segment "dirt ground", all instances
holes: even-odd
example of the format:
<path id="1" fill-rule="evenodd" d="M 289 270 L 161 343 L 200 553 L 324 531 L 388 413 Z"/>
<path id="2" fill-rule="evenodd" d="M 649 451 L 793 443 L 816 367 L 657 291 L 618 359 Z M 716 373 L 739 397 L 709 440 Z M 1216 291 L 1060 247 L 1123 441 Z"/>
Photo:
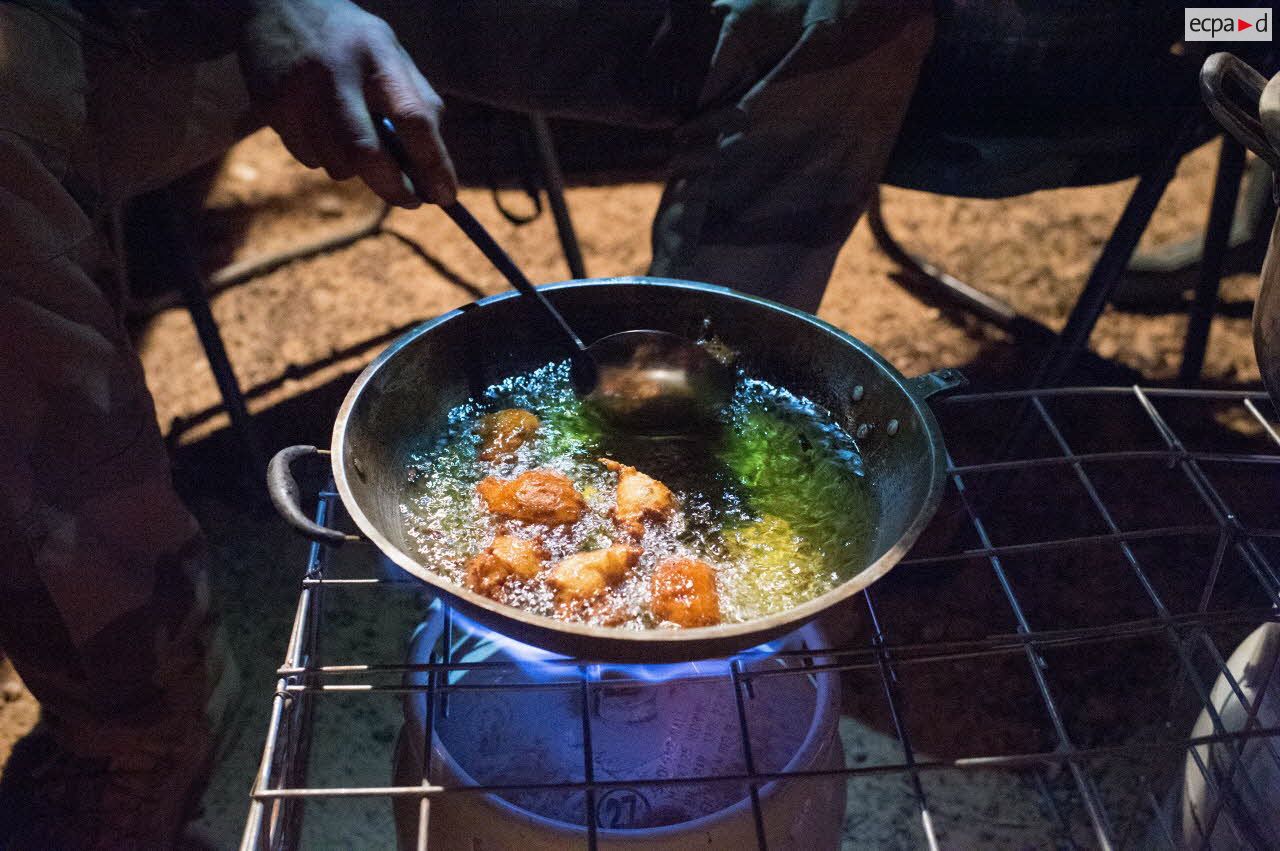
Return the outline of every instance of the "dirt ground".
<path id="1" fill-rule="evenodd" d="M 386 226 L 423 249 L 419 252 L 387 233 L 312 259 L 299 261 L 218 295 L 212 303 L 239 379 L 252 393 L 252 410 L 263 411 L 358 368 L 383 346 L 368 340 L 506 287 L 499 275 L 437 210 L 393 211 Z M 890 189 L 885 192 L 885 215 L 904 243 L 960 277 L 1053 327 L 1060 327 L 1134 184 L 1127 182 L 1100 187 L 1042 192 L 1002 201 L 975 201 Z M 864 223 L 842 251 L 820 315 L 876 348 L 907 375 L 943 366 L 965 366 L 980 386 L 1015 385 L 1029 378 L 1030 354 L 1005 335 L 922 302 L 893 280 L 894 264 L 876 249 Z M 349 226 L 377 209 L 375 198 L 354 183 L 334 184 L 292 161 L 273 134 L 266 130 L 244 141 L 222 165 L 200 224 L 208 266 L 242 260 Z M 176 308 L 162 311 L 141 325 L 137 340 L 162 425 L 177 444 L 196 440 L 226 426 L 225 415 L 209 415 L 220 399 L 186 311 Z M 567 194 L 590 275 L 642 274 L 648 261 L 648 231 L 661 186 L 651 183 L 573 186 Z M 1093 338 L 1093 350 L 1149 383 L 1169 382 L 1177 374 L 1185 315 L 1132 313 L 1109 309 Z M 1224 280 L 1225 314 L 1214 320 L 1205 380 L 1220 385 L 1257 385 L 1258 375 L 1250 339 L 1248 307 L 1258 288 L 1257 274 L 1243 273 Z M 1142 246 L 1168 245 L 1191 237 L 1204 225 L 1216 157 L 1216 143 L 1186 157 Z M 569 277 L 549 214 L 518 228 L 498 215 L 485 188 L 466 189 L 461 196 L 536 283 Z M 29 694 L 16 689 L 0 702 L 0 765 L 14 740 L 33 724 L 38 709 Z M 262 649 L 265 659 L 277 659 L 279 647 Z"/>

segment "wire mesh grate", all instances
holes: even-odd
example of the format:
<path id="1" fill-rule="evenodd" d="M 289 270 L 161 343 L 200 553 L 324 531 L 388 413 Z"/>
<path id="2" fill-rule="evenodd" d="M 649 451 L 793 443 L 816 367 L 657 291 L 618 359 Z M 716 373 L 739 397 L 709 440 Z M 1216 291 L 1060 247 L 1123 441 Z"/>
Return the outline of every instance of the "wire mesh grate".
<path id="1" fill-rule="evenodd" d="M 376 560 L 312 547 L 276 692 L 242 845 L 245 849 L 308 846 L 307 819 L 324 803 L 350 800 L 391 802 L 404 847 L 429 847 L 434 808 L 473 796 L 549 796 L 577 802 L 582 847 L 608 844 L 620 791 L 721 787 L 741 799 L 751 838 L 761 849 L 777 843 L 781 789 L 802 784 L 845 784 L 842 842 L 860 844 L 856 804 L 872 791 L 893 786 L 900 809 L 876 817 L 904 843 L 937 848 L 972 829 L 973 811 L 954 806 L 957 785 L 1008 797 L 1012 788 L 1038 845 L 1110 848 L 1228 841 L 1243 847 L 1275 847 L 1263 805 L 1277 790 L 1259 788 L 1245 761 L 1263 758 L 1280 770 L 1280 730 L 1263 700 L 1277 701 L 1280 685 L 1243 682 L 1228 660 L 1239 641 L 1280 612 L 1280 439 L 1265 394 L 1133 388 L 1040 390 L 954 397 L 935 405 L 948 445 L 948 492 L 932 526 L 900 566 L 860 595 L 857 609 L 833 614 L 823 626 L 823 641 L 741 654 L 714 675 L 734 696 L 726 725 L 735 725 L 740 751 L 736 768 L 664 777 L 599 773 L 598 702 L 617 689 L 654 689 L 653 682 L 583 660 L 553 660 L 537 681 L 507 673 L 513 662 L 456 656 L 455 614 L 443 606 L 440 633 L 425 661 L 404 662 L 402 631 L 379 620 L 393 650 L 381 661 L 329 640 L 343 629 L 343 608 L 389 611 L 398 597 L 405 631 L 423 617 L 423 587 L 378 573 Z M 399 774 L 363 777 L 325 764 L 321 752 L 339 731 L 317 715 L 331 701 L 420 700 L 426 742 L 433 742 L 463 696 L 517 694 L 572 703 L 582 760 L 573 776 L 541 779 L 514 765 L 481 780 L 446 771 L 436 747 L 422 746 L 412 783 Z M 765 753 L 759 717 L 771 698 L 761 690 L 799 678 L 838 677 L 841 753 L 829 764 L 783 765 Z M 1176 792 L 1189 777 L 1206 791 L 1190 833 Z M 337 523 L 337 494 L 321 491 L 317 521 Z M 850 738 L 881 743 L 872 755 L 850 752 Z"/>

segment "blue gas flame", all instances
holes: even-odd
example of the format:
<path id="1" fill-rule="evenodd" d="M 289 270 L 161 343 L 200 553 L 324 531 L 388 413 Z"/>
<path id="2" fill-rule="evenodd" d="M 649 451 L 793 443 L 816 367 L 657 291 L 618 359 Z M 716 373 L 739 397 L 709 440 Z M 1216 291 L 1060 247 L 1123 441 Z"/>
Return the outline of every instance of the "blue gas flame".
<path id="1" fill-rule="evenodd" d="M 580 669 L 586 665 L 594 678 L 654 683 L 680 679 L 699 679 L 729 676 L 731 660 L 725 658 L 668 664 L 588 663 L 521 642 L 488 628 L 452 609 L 450 613 L 452 632 L 450 663 L 460 667 L 448 674 L 449 683 L 455 683 L 476 666 L 493 661 L 513 662 L 529 680 L 537 682 L 561 681 L 579 676 Z M 786 643 L 783 639 L 754 647 L 733 657 L 744 661 L 773 655 Z M 445 605 L 437 598 L 429 607 L 424 627 L 442 633 L 444 628 Z"/>

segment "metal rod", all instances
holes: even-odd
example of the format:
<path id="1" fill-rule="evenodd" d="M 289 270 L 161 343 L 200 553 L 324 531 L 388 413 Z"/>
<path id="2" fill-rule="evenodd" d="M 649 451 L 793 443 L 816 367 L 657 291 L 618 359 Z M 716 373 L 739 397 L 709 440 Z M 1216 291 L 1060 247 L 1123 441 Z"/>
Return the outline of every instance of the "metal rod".
<path id="1" fill-rule="evenodd" d="M 575 279 L 585 279 L 587 275 L 576 233 L 570 215 L 565 195 L 564 179 L 553 137 L 545 115 L 537 112 L 529 114 L 533 137 L 550 206 L 561 245 L 571 277 Z"/>
<path id="2" fill-rule="evenodd" d="M 1121 543 L 1120 548 L 1131 570 L 1156 609 L 1158 617 L 1166 624 L 1165 634 L 1174 653 L 1182 665 L 1183 675 L 1192 685 L 1200 699 L 1203 710 L 1208 716 L 1216 732 L 1225 732 L 1219 711 L 1212 698 L 1210 690 L 1203 682 L 1188 653 L 1185 644 L 1171 625 L 1171 615 L 1131 547 L 1126 543 Z M 1073 464 L 1078 480 L 1084 488 L 1091 502 L 1109 530 L 1119 531 L 1112 515 L 1101 498 L 1082 463 Z M 1072 453 L 1071 447 L 1040 400 L 1036 399 L 1033 404 L 1052 436 L 1066 456 L 1071 457 Z M 1218 669 L 1224 675 L 1230 677 L 1230 673 L 1223 662 Z"/>
<path id="3" fill-rule="evenodd" d="M 258 800 L 300 798 L 419 797 L 423 795 L 438 797 L 461 795 L 549 791 L 585 791 L 588 787 L 600 790 L 617 788 L 703 785 L 742 785 L 753 782 L 762 784 L 778 780 L 890 775 L 909 772 L 913 768 L 903 762 L 827 769 L 721 774 L 712 776 L 642 777 L 607 780 L 597 779 L 590 783 L 574 781 L 446 786 L 435 785 L 292 788 L 255 790 L 251 795 Z M 1142 758 L 1154 751 L 1170 752 L 1193 751 L 1200 746 L 1268 737 L 1280 737 L 1280 725 L 1242 732 L 1191 737 L 1185 739 L 1078 748 L 1070 752 L 1048 751 L 951 759 L 918 759 L 914 765 L 916 771 L 1023 769 L 1036 765 L 1071 764 L 1111 758 Z"/>
<path id="4" fill-rule="evenodd" d="M 1127 267 L 1130 259 L 1184 153 L 1200 131 L 1202 119 L 1198 113 L 1185 121 L 1174 135 L 1158 162 L 1142 175 L 1086 282 L 1085 286 L 1053 348 L 1040 367 L 1032 387 L 1055 386 L 1064 379 L 1079 353 L 1085 348 L 1096 324 Z"/>
<path id="5" fill-rule="evenodd" d="M 1028 646 L 1051 648 L 1085 646 L 1158 634 L 1170 627 L 1189 629 L 1280 621 L 1280 613 L 1273 608 L 1254 608 L 1220 612 L 1196 613 L 1098 626 L 997 635 L 983 639 L 917 644 L 886 645 L 885 651 L 893 655 L 895 665 L 930 664 L 1020 653 Z M 518 662 L 467 662 L 450 664 L 426 663 L 396 665 L 342 665 L 305 668 L 282 668 L 277 672 L 286 676 L 308 673 L 327 677 L 363 673 L 438 673 L 480 671 L 513 672 L 520 670 Z M 744 686 L 748 679 L 813 675 L 824 672 L 877 669 L 878 650 L 852 646 L 822 648 L 824 658 L 864 658 L 863 662 L 819 662 L 801 669 L 775 668 L 755 670 L 743 675 Z M 473 692 L 496 691 L 560 691 L 576 688 L 576 678 L 559 681 L 503 683 L 436 683 L 436 691 Z M 315 686 L 293 683 L 287 687 L 289 691 L 366 691 L 401 694 L 422 693 L 426 687 L 407 684 L 384 686 L 361 684 L 347 686 L 328 684 Z M 661 683 L 639 678 L 618 677 L 610 680 L 610 685 L 657 689 Z M 810 656 L 816 651 L 778 650 L 775 658 Z M 547 660 L 543 663 L 551 668 L 559 664 L 582 665 L 582 660 Z"/>
<path id="6" fill-rule="evenodd" d="M 945 397 L 936 403 L 946 406 L 962 404 L 987 404 L 994 402 L 1033 398 L 1071 397 L 1076 398 L 1133 396 L 1136 388 L 1131 386 L 1065 386 L 1021 389 L 977 394 L 963 394 Z M 1263 391 L 1222 390 L 1161 387 L 1157 388 L 1141 388 L 1143 394 L 1150 398 L 1176 398 L 1211 401 L 1219 400 L 1244 402 L 1248 400 L 1267 401 L 1270 397 Z"/>
<path id="7" fill-rule="evenodd" d="M 1280 607 L 1280 580 L 1271 568 L 1266 557 L 1244 532 L 1230 507 L 1213 485 L 1211 480 L 1194 460 L 1187 458 L 1178 462 L 1188 480 L 1219 523 L 1236 533 L 1235 547 L 1269 595 L 1273 604 Z M 1151 400 L 1151 394 L 1141 388 L 1135 387 L 1133 391 L 1162 438 L 1170 447 L 1182 452 L 1186 448 L 1166 420 L 1161 416 Z"/>
<path id="8" fill-rule="evenodd" d="M 257 794 L 268 789 L 274 781 L 273 770 L 285 715 L 293 699 L 287 692 L 292 675 L 285 674 L 277 681 L 268 728 L 257 778 L 254 781 L 250 814 L 241 843 L 241 851 L 251 851 L 276 834 L 282 825 L 287 826 L 290 820 L 287 813 L 273 811 L 267 838 L 262 835 L 268 815 Z M 300 594 L 285 651 L 285 667 L 301 672 L 305 669 L 304 636 L 310 634 L 308 625 L 314 613 L 313 598 L 319 591 L 304 589 Z M 307 575 L 319 574 L 329 553 L 329 549 L 314 542 L 309 547 Z M 328 489 L 329 496 L 322 495 L 317 504 L 315 519 L 318 524 L 327 525 L 330 513 L 331 499 L 336 497 L 331 484 Z"/>
<path id="9" fill-rule="evenodd" d="M 1059 750 L 1069 753 L 1075 749 L 1070 739 L 1056 702 L 1048 685 L 1045 674 L 1047 666 L 1033 646 L 1029 645 L 1025 648 L 1025 656 L 1059 742 Z M 1086 779 L 1079 765 L 1069 762 L 1068 766 L 1081 796 L 1100 847 L 1109 850 L 1113 844 L 1110 827 L 1106 818 L 1104 805 L 1098 800 L 1095 791 Z M 1019 632 L 1030 633 L 1031 629 L 998 555 L 988 559 L 999 584 L 1014 614 Z M 953 474 L 952 480 L 957 491 L 960 495 L 971 524 L 983 545 L 989 547 L 992 543 L 973 499 L 969 496 L 963 477 Z M 953 466 L 948 452 L 947 464 Z"/>
<path id="10" fill-rule="evenodd" d="M 581 731 L 583 746 L 584 780 L 586 783 L 584 805 L 586 809 L 584 816 L 587 826 L 589 851 L 597 851 L 597 821 L 595 789 L 594 754 L 592 743 L 590 712 L 590 701 L 587 668 L 580 668 L 579 697 L 578 703 L 581 720 Z"/>
<path id="11" fill-rule="evenodd" d="M 938 851 L 939 845 L 933 826 L 927 800 L 919 774 L 914 768 L 916 759 L 899 705 L 899 686 L 897 673 L 892 663 L 892 658 L 885 648 L 884 634 L 875 610 L 870 587 L 864 590 L 863 595 L 874 632 L 872 644 L 877 656 L 877 668 L 889 707 L 893 727 L 903 750 L 905 764 L 911 767 L 910 780 L 917 807 L 930 851 Z"/>
<path id="12" fill-rule="evenodd" d="M 734 693 L 745 768 L 748 776 L 756 776 L 756 772 L 752 747 L 743 687 L 741 680 L 741 664 L 735 660 L 730 665 L 731 680 Z M 768 845 L 760 799 L 758 785 L 754 782 L 749 782 L 748 787 L 757 842 L 758 851 L 767 851 Z"/>
<path id="13" fill-rule="evenodd" d="M 195 327 L 209 366 L 245 455 L 245 461 L 250 480 L 257 485 L 262 479 L 267 460 L 257 431 L 216 321 L 212 313 L 204 279 L 197 266 L 193 249 L 187 234 L 189 230 L 169 190 L 159 190 L 148 195 L 146 204 L 152 211 L 157 239 L 168 248 L 172 267 L 172 278 L 178 287 Z"/>

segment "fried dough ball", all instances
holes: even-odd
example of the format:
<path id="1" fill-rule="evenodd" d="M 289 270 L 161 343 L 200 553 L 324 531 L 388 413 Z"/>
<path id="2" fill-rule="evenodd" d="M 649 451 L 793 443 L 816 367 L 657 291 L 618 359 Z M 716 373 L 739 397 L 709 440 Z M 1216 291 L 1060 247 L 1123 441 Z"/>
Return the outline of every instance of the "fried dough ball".
<path id="1" fill-rule="evenodd" d="M 466 586 L 472 590 L 495 599 L 508 580 L 513 577 L 526 580 L 535 578 L 549 557 L 549 553 L 540 540 L 530 540 L 508 535 L 498 535 L 489 546 L 468 560 L 466 567 Z"/>
<path id="2" fill-rule="evenodd" d="M 518 448 L 534 436 L 540 424 L 538 417 L 528 410 L 516 408 L 499 410 L 484 416 L 476 428 L 482 440 L 478 455 L 481 460 L 496 461 L 510 458 Z"/>
<path id="3" fill-rule="evenodd" d="M 564 525 L 578 522 L 586 508 L 586 503 L 567 476 L 552 470 L 538 469 L 523 473 L 511 481 L 490 476 L 479 482 L 476 490 L 491 512 L 510 518 L 527 522 L 551 525 Z"/>
<path id="4" fill-rule="evenodd" d="M 620 583 L 644 552 L 638 547 L 616 544 L 604 549 L 577 553 L 561 561 L 552 568 L 547 580 L 555 592 L 556 599 L 561 605 L 588 601 L 603 595 L 609 588 Z"/>
<path id="5" fill-rule="evenodd" d="M 657 566 L 651 581 L 651 610 L 659 620 L 683 627 L 698 627 L 718 624 L 721 620 L 716 583 L 716 570 L 706 562 L 688 558 L 674 558 L 663 561 Z"/>
<path id="6" fill-rule="evenodd" d="M 674 495 L 663 483 L 632 467 L 607 458 L 597 460 L 608 469 L 618 474 L 616 501 L 613 516 L 617 525 L 634 537 L 639 538 L 645 533 L 645 520 L 659 520 L 670 515 L 677 507 Z"/>

